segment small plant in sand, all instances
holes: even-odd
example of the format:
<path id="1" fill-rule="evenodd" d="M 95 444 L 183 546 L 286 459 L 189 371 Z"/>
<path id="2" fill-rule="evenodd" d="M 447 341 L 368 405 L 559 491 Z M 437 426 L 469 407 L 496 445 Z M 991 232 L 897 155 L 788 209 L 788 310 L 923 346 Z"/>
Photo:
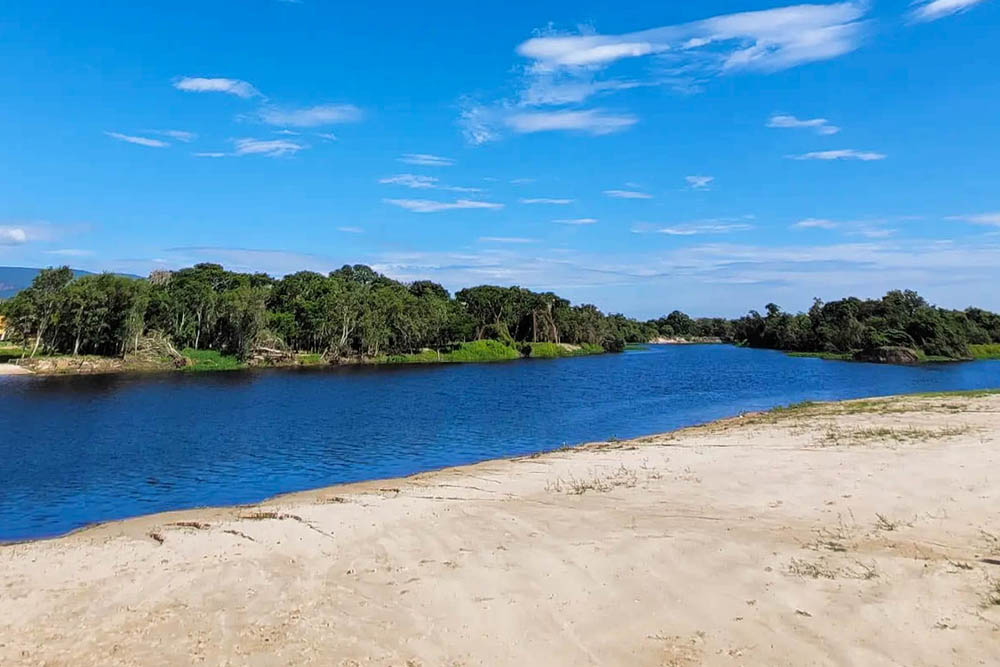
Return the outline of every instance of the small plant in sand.
<path id="1" fill-rule="evenodd" d="M 559 478 L 546 484 L 546 490 L 550 492 L 563 493 L 574 495 L 582 495 L 588 491 L 603 493 L 609 492 L 618 487 L 633 488 L 638 484 L 638 473 L 622 465 L 617 469 L 607 474 L 593 473 L 591 477 L 586 479 L 579 479 L 572 476 L 566 479 Z"/>
<path id="2" fill-rule="evenodd" d="M 989 587 L 984 600 L 984 605 L 988 607 L 1000 606 L 1000 579 L 991 579 L 989 582 Z"/>

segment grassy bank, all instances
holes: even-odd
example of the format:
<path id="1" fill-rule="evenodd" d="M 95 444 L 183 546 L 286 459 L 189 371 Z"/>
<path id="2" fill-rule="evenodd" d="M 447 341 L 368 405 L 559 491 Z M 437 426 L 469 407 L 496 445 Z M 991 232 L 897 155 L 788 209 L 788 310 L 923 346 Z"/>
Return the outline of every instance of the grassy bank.
<path id="1" fill-rule="evenodd" d="M 372 363 L 381 364 L 441 363 L 465 363 L 488 362 L 518 359 L 522 356 L 517 350 L 498 341 L 492 340 L 480 340 L 461 344 L 458 348 L 445 352 L 426 349 L 418 353 L 399 355 L 392 355 L 375 358 Z"/>
<path id="2" fill-rule="evenodd" d="M 817 358 L 825 360 L 840 361 L 857 361 L 851 353 L 815 352 L 786 352 L 787 356 L 799 358 Z M 913 350 L 916 355 L 919 363 L 939 363 L 963 361 L 967 361 L 967 359 L 956 359 L 942 356 L 928 355 L 920 350 Z M 970 346 L 970 348 L 975 347 L 991 347 L 998 348 L 995 353 L 998 356 L 990 357 L 986 356 L 980 357 L 973 354 L 977 359 L 1000 358 L 1000 345 L 994 345 L 992 346 Z"/>
<path id="3" fill-rule="evenodd" d="M 585 356 L 604 353 L 603 348 L 599 345 L 589 344 L 585 343 L 580 345 L 569 345 L 546 342 L 540 343 L 530 343 L 530 358 L 547 358 L 545 359 Z"/>
<path id="4" fill-rule="evenodd" d="M 514 347 L 495 340 L 479 340 L 460 344 L 456 349 L 444 352 L 426 349 L 418 353 L 385 356 L 375 359 L 372 363 L 383 364 L 457 363 L 477 363 L 516 360 L 525 357 L 540 359 L 551 359 L 584 356 L 605 353 L 601 346 L 592 344 L 570 345 L 551 343 L 528 343 L 518 347 Z"/>
<path id="5" fill-rule="evenodd" d="M 968 346 L 973 357 L 978 360 L 993 360 L 1000 359 L 1000 344 L 978 344 Z"/>
<path id="6" fill-rule="evenodd" d="M 182 352 L 183 356 L 190 360 L 192 364 L 181 369 L 187 372 L 204 372 L 237 370 L 246 368 L 246 365 L 238 361 L 236 357 L 223 355 L 216 351 L 212 350 L 196 350 L 192 348 L 185 348 Z"/>

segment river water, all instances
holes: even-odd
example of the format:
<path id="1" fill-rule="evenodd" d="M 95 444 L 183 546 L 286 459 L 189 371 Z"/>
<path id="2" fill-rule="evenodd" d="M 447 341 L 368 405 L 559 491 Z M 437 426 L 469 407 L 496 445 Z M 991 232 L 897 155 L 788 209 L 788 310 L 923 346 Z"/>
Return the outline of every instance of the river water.
<path id="1" fill-rule="evenodd" d="M 52 377 L 0 376 L 0 541 L 56 535 L 93 522 L 181 508 L 253 502 L 280 493 L 346 482 L 404 475 L 440 467 L 529 453 L 587 441 L 640 436 L 736 414 L 806 400 L 828 400 L 923 391 L 1000 387 L 1000 362 L 992 361 L 902 367 L 793 358 L 778 352 L 722 346 L 656 346 L 617 355 L 486 364 L 274 370 L 197 374 Z"/>

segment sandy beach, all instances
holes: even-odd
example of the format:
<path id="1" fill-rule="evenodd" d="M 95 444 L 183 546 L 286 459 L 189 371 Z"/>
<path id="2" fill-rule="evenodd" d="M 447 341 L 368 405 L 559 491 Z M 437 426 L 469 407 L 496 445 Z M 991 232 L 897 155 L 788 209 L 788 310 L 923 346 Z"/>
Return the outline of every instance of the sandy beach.
<path id="1" fill-rule="evenodd" d="M 21 375 L 32 374 L 31 371 L 18 365 L 10 363 L 0 363 L 0 376 L 7 375 Z"/>
<path id="2" fill-rule="evenodd" d="M 601 443 L 530 457 L 489 462 L 400 479 L 328 488 L 279 498 L 254 506 L 180 511 L 97 526 L 61 538 L 0 547 L 0 665 L 451 665 L 992 665 L 1000 659 L 1000 395 L 893 398 L 798 407 L 630 441 Z"/>

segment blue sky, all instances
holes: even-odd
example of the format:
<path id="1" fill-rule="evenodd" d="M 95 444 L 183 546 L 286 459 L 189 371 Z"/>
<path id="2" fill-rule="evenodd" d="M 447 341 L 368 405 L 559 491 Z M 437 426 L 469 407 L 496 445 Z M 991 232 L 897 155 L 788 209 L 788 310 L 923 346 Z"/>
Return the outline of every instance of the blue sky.
<path id="1" fill-rule="evenodd" d="M 364 262 L 400 280 L 430 278 L 453 288 L 484 283 L 521 284 L 644 318 L 679 308 L 694 314 L 734 315 L 774 300 L 789 309 L 807 308 L 813 297 L 874 296 L 892 288 L 915 288 L 940 305 L 1000 307 L 1000 72 L 996 38 L 1000 31 L 1000 2 L 985 0 L 888 1 L 800 5 L 753 1 L 458 3 L 336 3 L 323 0 L 237 2 L 105 3 L 10 3 L 0 11 L 0 264 L 38 266 L 67 263 L 79 268 L 137 273 L 206 261 L 279 275 L 299 269 L 326 270 Z"/>

